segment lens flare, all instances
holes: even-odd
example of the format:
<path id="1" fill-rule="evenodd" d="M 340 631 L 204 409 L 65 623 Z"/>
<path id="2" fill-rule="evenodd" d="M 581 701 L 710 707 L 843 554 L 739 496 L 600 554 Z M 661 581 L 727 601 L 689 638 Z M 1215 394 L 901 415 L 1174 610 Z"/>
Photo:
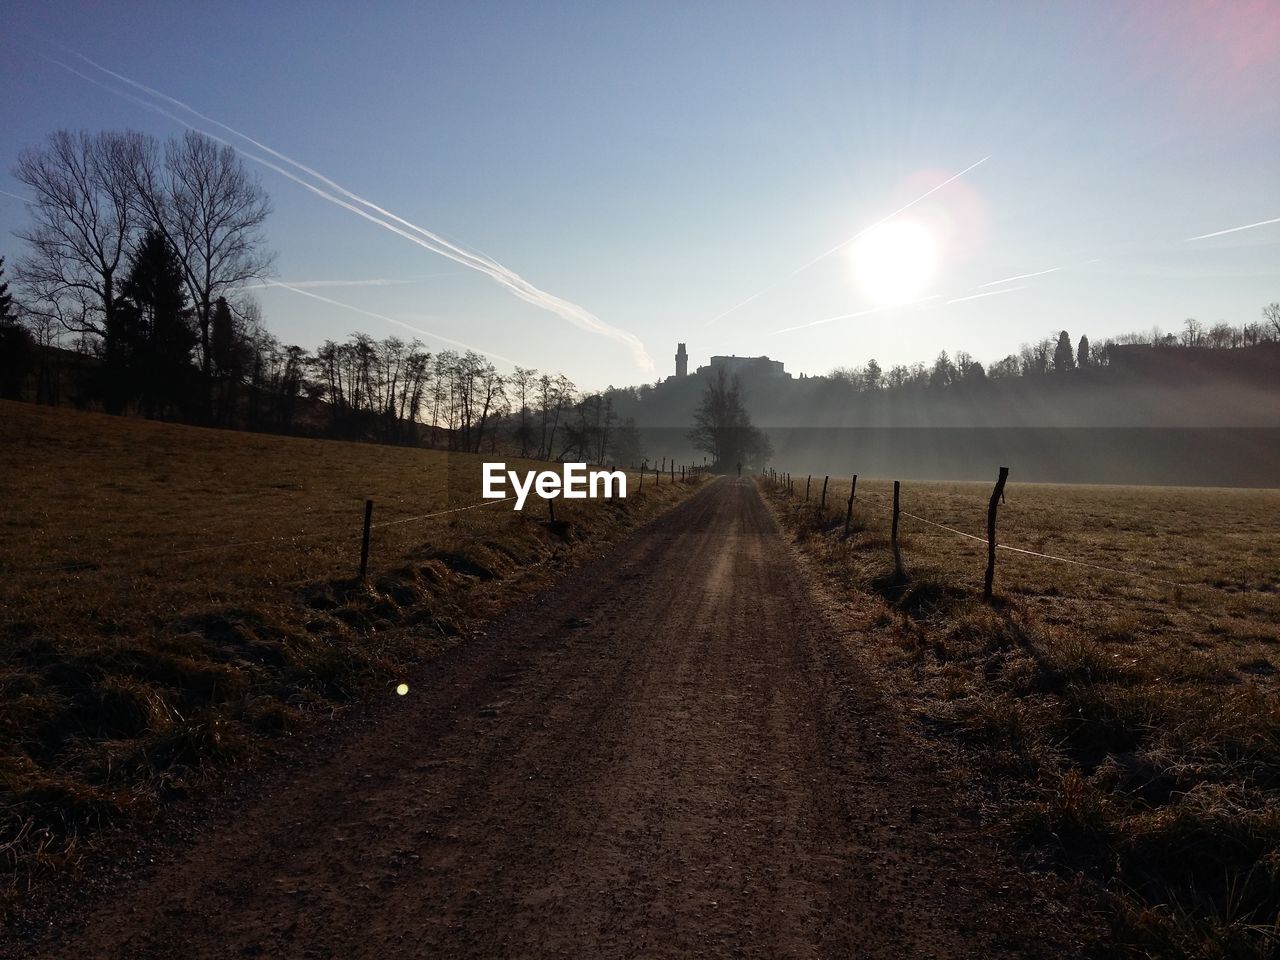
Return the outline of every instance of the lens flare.
<path id="1" fill-rule="evenodd" d="M 929 230 L 914 221 L 896 220 L 878 225 L 861 236 L 852 246 L 849 253 L 855 282 L 869 298 L 880 305 L 906 302 L 917 298 L 926 290 L 933 277 L 937 263 L 937 246 Z"/>

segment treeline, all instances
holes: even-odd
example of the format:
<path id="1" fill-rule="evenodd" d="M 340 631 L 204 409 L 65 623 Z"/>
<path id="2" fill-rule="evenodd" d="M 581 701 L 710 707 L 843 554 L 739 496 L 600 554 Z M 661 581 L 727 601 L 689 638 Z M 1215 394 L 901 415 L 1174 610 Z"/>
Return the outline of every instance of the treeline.
<path id="1" fill-rule="evenodd" d="M 1126 334 L 1091 343 L 1087 335 L 1076 341 L 1064 330 L 1032 344 L 1024 343 L 1016 354 L 1010 354 L 986 367 L 963 350 L 952 356 L 943 350 L 931 364 L 893 365 L 887 372 L 873 359 L 862 367 L 835 367 L 827 378 L 844 383 L 855 392 L 948 387 L 959 384 L 974 384 L 989 380 L 1029 379 L 1108 367 L 1130 347 L 1166 350 L 1226 350 L 1250 348 L 1266 343 L 1280 343 L 1280 301 L 1263 307 L 1261 321 L 1235 326 L 1223 322 L 1208 326 L 1194 319 L 1186 320 L 1182 334 L 1167 333 L 1157 327 L 1148 332 Z"/>
<path id="2" fill-rule="evenodd" d="M 429 353 L 421 342 L 354 333 L 344 341 L 326 340 L 313 354 L 296 345 L 283 345 L 252 315 L 233 313 L 225 302 L 215 304 L 210 336 L 212 407 L 205 407 L 189 309 L 173 309 L 166 320 L 152 307 L 143 315 L 129 298 L 140 277 L 152 277 L 163 245 L 151 235 L 139 249 L 122 289 L 121 330 L 110 354 L 81 335 L 67 347 L 65 334 L 18 308 L 3 279 L 3 263 L 0 259 L 0 392 L 5 397 L 196 422 L 207 409 L 221 426 L 428 446 L 467 452 L 499 451 L 531 458 L 639 464 L 645 455 L 633 420 L 618 417 L 611 392 L 584 392 L 565 376 L 519 367 L 510 375 L 501 374 L 490 360 L 474 351 Z M 172 286 L 157 302 L 181 302 Z"/>
<path id="3" fill-rule="evenodd" d="M 644 459 L 634 424 L 619 420 L 609 395 L 581 391 L 565 377 L 522 368 L 505 377 L 486 358 L 472 351 L 429 353 L 420 342 L 353 333 L 345 342 L 327 341 L 314 352 L 282 343 L 265 328 L 249 287 L 268 272 L 273 259 L 262 233 L 271 202 L 234 150 L 192 130 L 163 144 L 137 131 L 85 133 L 58 131 L 40 147 L 23 150 L 13 175 L 29 189 L 31 223 L 16 234 L 25 244 L 10 293 L 0 258 L 0 397 L 232 427 L 437 446 L 459 451 L 504 450 L 530 457 L 628 463 Z"/>

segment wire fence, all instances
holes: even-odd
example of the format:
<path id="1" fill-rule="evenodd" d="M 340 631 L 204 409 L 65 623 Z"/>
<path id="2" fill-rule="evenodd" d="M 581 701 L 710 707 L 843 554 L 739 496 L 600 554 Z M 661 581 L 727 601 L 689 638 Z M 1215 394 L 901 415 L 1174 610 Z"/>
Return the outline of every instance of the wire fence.
<path id="1" fill-rule="evenodd" d="M 361 528 L 354 524 L 344 529 L 331 528 L 322 530 L 302 531 L 260 538 L 212 542 L 193 547 L 176 548 L 171 547 L 148 551 L 144 554 L 131 553 L 134 564 L 146 564 L 216 552 L 328 538 L 337 541 L 361 538 Z M 82 573 L 105 574 L 110 572 L 103 564 L 108 558 L 87 558 L 79 560 L 18 566 L 4 565 L 0 569 L 3 574 L 35 574 Z M 499 498 L 487 498 L 460 506 L 367 524 L 370 531 L 419 523 L 516 500 L 516 495 Z M 662 470 L 620 470 L 627 477 L 629 488 L 638 479 L 639 485 L 630 488 L 638 492 L 642 488 L 644 475 L 661 474 L 659 485 L 698 475 L 702 472 L 692 467 L 680 468 L 664 463 Z M 97 545 L 115 546 L 116 540 L 102 540 Z"/>
<path id="2" fill-rule="evenodd" d="M 1070 557 L 1061 556 L 1001 542 L 997 539 L 994 544 L 994 550 L 1018 554 L 1044 560 L 1097 570 L 1129 578 L 1148 581 L 1178 588 L 1226 593 L 1233 592 L 1212 584 L 1177 581 L 1130 568 L 1114 567 Z M 893 532 L 895 559 L 898 555 L 897 532 L 897 517 L 908 518 L 991 548 L 991 540 L 900 508 L 896 490 L 892 498 L 894 519 Z M 772 487 L 790 495 L 795 494 L 795 481 L 791 474 L 768 471 L 762 476 Z M 856 475 L 850 499 L 850 517 L 854 500 L 872 499 L 887 503 L 891 498 L 885 493 L 874 491 L 856 494 Z M 989 522 L 994 530 L 996 502 L 993 496 Z M 996 491 L 1003 501 L 1003 488 L 999 484 Z M 895 481 L 895 489 L 899 482 Z"/>

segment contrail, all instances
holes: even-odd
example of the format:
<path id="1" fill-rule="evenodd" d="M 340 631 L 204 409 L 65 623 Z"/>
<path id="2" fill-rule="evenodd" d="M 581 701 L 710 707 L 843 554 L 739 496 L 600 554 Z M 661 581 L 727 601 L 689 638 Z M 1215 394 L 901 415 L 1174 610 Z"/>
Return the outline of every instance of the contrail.
<path id="1" fill-rule="evenodd" d="M 837 321 L 856 318 L 889 310 L 908 307 L 939 299 L 940 295 L 930 295 L 930 296 L 902 303 L 889 304 L 851 313 L 829 317 L 803 324 L 788 327 L 773 331 L 770 335 L 776 335 L 804 329 Z"/>
<path id="2" fill-rule="evenodd" d="M 1188 242 L 1210 238 L 1273 224 L 1280 223 L 1280 217 L 1240 226 L 1226 229 L 1214 232 L 1188 238 L 1183 242 Z"/>
<path id="3" fill-rule="evenodd" d="M 766 293 L 770 292 L 822 260 L 839 251 L 871 230 L 885 223 L 971 171 L 991 158 L 992 154 L 984 157 L 930 189 L 923 194 L 845 240 L 805 263 L 780 280 L 756 292 L 705 323 L 704 328 L 727 316 Z"/>
<path id="4" fill-rule="evenodd" d="M 1068 265 L 1061 265 L 1035 272 L 1028 273 L 979 284 L 979 287 L 988 287 L 1010 282 L 1042 276 L 1065 270 L 1100 262 L 1102 258 L 1095 258 Z"/>
<path id="5" fill-rule="evenodd" d="M 372 318 L 381 320 L 448 344 L 489 356 L 512 365 L 518 365 L 518 361 L 493 352 L 479 349 L 462 342 L 409 324 L 395 318 L 323 296 L 278 280 L 277 285 L 292 292 Z"/>
<path id="6" fill-rule="evenodd" d="M 607 324 L 581 306 L 542 290 L 508 268 L 486 257 L 476 254 L 369 201 L 313 169 L 230 126 L 195 109 L 188 104 L 108 68 L 71 49 L 72 54 L 94 68 L 134 88 L 172 104 L 240 138 L 330 187 L 338 193 L 418 234 L 421 239 L 410 236 L 381 219 L 370 216 L 284 171 L 278 166 L 245 152 L 246 156 L 292 179 L 321 196 L 436 253 L 488 276 L 528 303 L 558 315 L 582 329 L 617 340 L 629 347 L 638 365 L 643 369 L 652 370 L 654 365 L 642 343 L 635 335 Z M 192 129 L 196 128 L 154 105 L 131 97 Z M 46 58 L 83 77 L 80 73 L 52 58 Z"/>
<path id="7" fill-rule="evenodd" d="M 0 190 L 0 195 L 3 195 L 28 204 L 30 202 L 29 198 L 18 195 L 5 190 Z"/>
<path id="8" fill-rule="evenodd" d="M 987 297 L 999 295 L 1026 289 L 1026 286 L 1017 286 L 955 298 L 946 301 L 946 305 Z M 1033 274 L 1029 276 L 1034 276 L 1039 274 Z"/>
<path id="9" fill-rule="evenodd" d="M 277 285 L 307 297 L 335 305 L 366 316 L 384 321 L 459 347 L 473 350 L 514 365 L 516 361 L 491 351 L 480 350 L 460 341 L 416 327 L 394 318 L 322 296 L 277 280 Z M 369 214 L 329 194 L 271 162 L 241 150 L 242 155 L 277 172 L 316 194 L 327 199 L 420 245 L 427 247 L 426 242 L 391 225 L 378 220 Z M 47 57 L 45 58 L 93 84 L 114 94 L 128 99 L 163 115 L 185 127 L 202 133 L 219 143 L 231 146 L 225 139 L 196 127 L 169 111 L 126 92 L 118 91 L 64 63 Z"/>
<path id="10" fill-rule="evenodd" d="M 1010 277 L 998 280 L 988 282 L 978 285 L 981 287 L 988 287 L 1020 280 L 1047 275 L 1057 272 L 1063 269 L 1059 266 L 1044 270 Z"/>
<path id="11" fill-rule="evenodd" d="M 421 282 L 416 279 L 372 278 L 352 280 L 332 279 L 297 280 L 284 281 L 276 280 L 267 280 L 242 286 L 238 289 L 247 290 L 262 289 L 287 286 L 291 288 L 363 287 L 375 287 L 405 285 Z"/>

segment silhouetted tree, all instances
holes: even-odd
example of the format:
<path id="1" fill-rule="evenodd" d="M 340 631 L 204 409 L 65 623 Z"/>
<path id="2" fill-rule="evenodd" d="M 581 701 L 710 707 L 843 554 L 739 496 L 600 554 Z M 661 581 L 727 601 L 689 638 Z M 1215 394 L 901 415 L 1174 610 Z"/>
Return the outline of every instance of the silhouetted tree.
<path id="1" fill-rule="evenodd" d="M 1072 348 L 1070 334 L 1064 330 L 1059 333 L 1056 347 L 1053 354 L 1053 368 L 1056 373 L 1066 373 L 1074 368 L 1075 354 Z"/>
<path id="2" fill-rule="evenodd" d="M 19 323 L 7 282 L 4 281 L 4 258 L 0 256 L 0 397 L 7 399 L 22 399 L 23 387 L 33 350 L 33 344 L 30 335 Z"/>
<path id="3" fill-rule="evenodd" d="M 130 271 L 121 288 L 122 299 L 119 314 L 122 319 L 123 360 L 119 372 L 130 380 L 130 393 L 138 397 L 148 415 L 184 404 L 191 371 L 191 356 L 196 343 L 180 264 L 171 246 L 159 230 L 148 231 L 132 257 Z"/>
<path id="4" fill-rule="evenodd" d="M 1263 317 L 1270 329 L 1271 338 L 1275 340 L 1280 340 L 1280 302 L 1274 302 L 1265 306 L 1262 311 Z"/>
<path id="5" fill-rule="evenodd" d="M 868 361 L 862 378 L 866 389 L 870 391 L 879 390 L 882 385 L 884 376 L 881 368 L 877 361 L 873 358 Z"/>
<path id="6" fill-rule="evenodd" d="M 219 422 L 228 425 L 235 423 L 240 381 L 246 372 L 248 361 L 246 346 L 237 327 L 236 319 L 225 297 L 218 297 L 211 312 L 206 353 L 209 361 L 208 373 L 217 383 L 219 388 L 214 411 Z"/>
<path id="7" fill-rule="evenodd" d="M 1076 366 L 1082 369 L 1091 365 L 1090 344 L 1087 335 L 1082 335 L 1077 346 L 1076 359 Z"/>
<path id="8" fill-rule="evenodd" d="M 929 375 L 929 386 L 936 388 L 945 388 L 955 381 L 956 369 L 945 349 L 938 356 Z"/>
<path id="9" fill-rule="evenodd" d="M 31 190 L 32 198 L 27 205 L 35 223 L 18 234 L 31 248 L 15 270 L 26 308 L 34 316 L 54 319 L 66 330 L 94 338 L 103 359 L 110 359 L 115 349 L 115 314 L 119 291 L 119 273 L 139 225 L 130 173 L 145 142 L 140 134 L 110 132 L 73 134 L 65 130 L 51 134 L 45 146 L 22 151 L 13 175 Z"/>
<path id="10" fill-rule="evenodd" d="M 245 282 L 265 275 L 272 261 L 260 231 L 271 209 L 265 192 L 232 147 L 218 143 L 203 133 L 188 130 L 182 137 L 169 139 L 162 156 L 154 141 L 145 142 L 130 169 L 133 188 L 130 195 L 133 204 L 155 229 L 161 230 L 177 255 L 192 303 L 200 342 L 201 371 L 209 378 L 217 364 L 213 330 L 220 301 Z"/>
<path id="11" fill-rule="evenodd" d="M 982 364 L 976 360 L 967 351 L 961 351 L 957 353 L 955 362 L 956 380 L 961 383 L 970 384 L 979 383 L 986 379 L 986 371 Z"/>
<path id="12" fill-rule="evenodd" d="M 4 279 L 4 257 L 0 255 L 0 323 L 17 323 L 17 318 L 14 308 L 12 296 L 9 291 L 9 285 Z"/>
<path id="13" fill-rule="evenodd" d="M 712 458 L 712 469 L 723 472 L 735 469 L 737 463 L 756 468 L 763 466 L 772 456 L 772 448 L 767 437 L 753 425 L 745 408 L 740 384 L 736 376 L 731 378 L 722 367 L 709 379 L 694 415 L 694 426 L 686 435 L 694 447 L 707 453 Z"/>
<path id="14" fill-rule="evenodd" d="M 527 457 L 534 437 L 534 428 L 530 413 L 529 404 L 536 384 L 537 370 L 516 365 L 513 374 L 509 379 L 513 401 L 518 409 L 516 427 L 513 438 L 519 445 L 521 457 Z"/>
<path id="15" fill-rule="evenodd" d="M 1019 373 L 1019 364 L 1018 357 L 1011 354 L 991 365 L 988 371 L 989 378 L 993 380 L 1004 380 L 1017 377 Z"/>
<path id="16" fill-rule="evenodd" d="M 235 324 L 228 302 L 225 298 L 219 297 L 215 302 L 211 315 L 207 344 L 210 371 L 222 376 L 227 376 L 236 372 L 238 365 Z"/>
<path id="17" fill-rule="evenodd" d="M 1186 318 L 1184 325 L 1184 331 L 1182 335 L 1182 342 L 1185 347 L 1195 347 L 1200 345 L 1204 334 L 1204 327 L 1201 322 L 1193 318 Z"/>

